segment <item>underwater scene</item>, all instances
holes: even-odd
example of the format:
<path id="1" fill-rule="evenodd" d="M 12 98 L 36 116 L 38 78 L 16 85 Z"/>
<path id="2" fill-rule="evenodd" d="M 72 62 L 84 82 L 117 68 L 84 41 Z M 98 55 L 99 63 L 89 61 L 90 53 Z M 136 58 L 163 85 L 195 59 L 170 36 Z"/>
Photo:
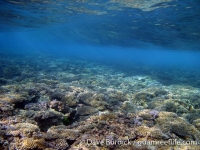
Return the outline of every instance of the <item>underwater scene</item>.
<path id="1" fill-rule="evenodd" d="M 0 150 L 200 150 L 200 0 L 195 0 L 0 0 Z"/>

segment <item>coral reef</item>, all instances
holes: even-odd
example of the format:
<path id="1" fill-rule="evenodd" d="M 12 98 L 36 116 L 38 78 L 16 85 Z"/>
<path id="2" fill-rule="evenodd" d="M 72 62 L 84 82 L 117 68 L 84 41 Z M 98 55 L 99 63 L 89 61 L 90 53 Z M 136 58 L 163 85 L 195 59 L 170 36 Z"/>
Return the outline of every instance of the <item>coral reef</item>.
<path id="1" fill-rule="evenodd" d="M 65 59 L 49 59 L 45 58 L 45 63 L 40 62 L 44 59 L 36 57 L 39 61 L 35 62 L 35 58 L 26 58 L 30 61 L 25 61 L 26 67 L 21 67 L 20 73 L 16 67 L 17 74 L 12 73 L 8 78 L 4 78 L 5 73 L 0 78 L 0 149 L 21 150 L 23 149 L 28 150 L 52 150 L 83 149 L 134 149 L 138 150 L 145 149 L 156 149 L 160 150 L 169 149 L 197 149 L 199 146 L 191 145 L 179 145 L 175 144 L 169 145 L 142 145 L 137 143 L 147 141 L 167 141 L 170 139 L 183 142 L 192 141 L 199 141 L 200 137 L 200 90 L 191 86 L 178 85 L 171 85 L 165 86 L 149 76 L 127 74 L 122 72 L 117 72 L 111 67 L 81 61 Z M 106 144 L 105 141 L 116 141 L 131 142 L 135 144 L 127 145 L 117 143 L 113 144 Z M 164 80 L 168 80 L 166 75 L 160 75 Z M 136 66 L 133 70 L 137 72 Z M 12 70 L 8 69 L 7 74 Z M 151 71 L 151 68 L 146 69 Z"/>

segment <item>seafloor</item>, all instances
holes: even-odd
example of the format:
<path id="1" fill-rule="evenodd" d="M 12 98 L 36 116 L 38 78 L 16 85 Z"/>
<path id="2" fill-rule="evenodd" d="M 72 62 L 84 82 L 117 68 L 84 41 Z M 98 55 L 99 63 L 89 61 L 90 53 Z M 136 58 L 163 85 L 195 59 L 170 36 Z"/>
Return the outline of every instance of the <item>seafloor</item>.
<path id="1" fill-rule="evenodd" d="M 134 149 L 135 150 L 177 150 L 200 149 L 198 144 L 200 137 L 200 91 L 198 87 L 200 83 L 198 70 L 186 71 L 179 68 L 167 69 L 150 68 L 149 66 L 133 64 L 130 68 L 121 66 L 118 64 L 105 62 L 106 65 L 96 62 L 91 62 L 83 60 L 68 59 L 63 57 L 56 57 L 44 55 L 38 53 L 22 54 L 5 51 L 0 53 L 1 57 L 0 64 L 0 150 L 54 150 L 77 149 L 82 150 L 86 149 L 97 150 L 117 149 L 122 150 Z"/>

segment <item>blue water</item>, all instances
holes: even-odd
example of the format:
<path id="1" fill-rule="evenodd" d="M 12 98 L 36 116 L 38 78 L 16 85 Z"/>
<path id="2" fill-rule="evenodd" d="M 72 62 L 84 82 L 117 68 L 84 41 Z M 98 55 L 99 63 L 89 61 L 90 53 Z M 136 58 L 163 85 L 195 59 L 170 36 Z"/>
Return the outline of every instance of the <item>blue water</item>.
<path id="1" fill-rule="evenodd" d="M 37 53 L 37 56 L 42 55 L 50 55 L 59 58 L 69 58 L 101 63 L 107 65 L 111 65 L 117 70 L 122 71 L 130 75 L 143 74 L 151 76 L 164 84 L 183 84 L 179 79 L 180 75 L 188 80 L 184 84 L 199 87 L 200 83 L 200 17 L 199 15 L 200 5 L 199 1 L 192 0 L 188 1 L 171 0 L 165 1 L 160 0 L 156 1 L 147 1 L 143 2 L 139 1 L 125 3 L 122 1 L 73 1 L 48 1 L 44 2 L 36 1 L 14 1 L 6 0 L 0 2 L 1 23 L 0 28 L 0 48 L 2 52 L 10 51 L 13 53 L 22 53 L 25 55 L 29 55 Z M 158 72 L 167 72 L 166 74 L 170 79 L 167 81 L 159 77 Z M 138 66 L 137 70 L 133 67 Z"/>

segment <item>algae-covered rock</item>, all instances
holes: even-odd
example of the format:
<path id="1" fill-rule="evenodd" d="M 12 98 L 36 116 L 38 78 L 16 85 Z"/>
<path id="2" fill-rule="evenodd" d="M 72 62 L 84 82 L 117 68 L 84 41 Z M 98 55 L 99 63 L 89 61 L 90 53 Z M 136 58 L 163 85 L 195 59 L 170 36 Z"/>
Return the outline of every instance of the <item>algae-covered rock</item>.
<path id="1" fill-rule="evenodd" d="M 200 114 L 198 113 L 189 113 L 185 115 L 185 118 L 191 123 L 195 120 L 199 119 L 200 118 Z"/>
<path id="2" fill-rule="evenodd" d="M 193 121 L 193 125 L 200 131 L 200 118 L 198 119 L 197 119 Z"/>
<path id="3" fill-rule="evenodd" d="M 53 100 L 61 100 L 62 98 L 63 96 L 64 98 L 64 94 L 62 92 L 57 91 L 53 92 L 50 96 L 50 99 Z"/>
<path id="4" fill-rule="evenodd" d="M 93 93 L 92 93 L 88 91 L 85 92 L 81 93 L 78 95 L 78 97 L 79 101 L 89 104 L 92 99 Z"/>
<path id="5" fill-rule="evenodd" d="M 168 94 L 168 91 L 160 89 L 161 90 L 156 90 L 154 93 L 155 96 L 162 96 Z"/>
<path id="6" fill-rule="evenodd" d="M 79 102 L 79 101 L 77 97 L 77 92 L 70 92 L 68 93 L 62 97 L 61 101 L 65 102 L 69 107 L 76 107 L 78 102 Z"/>
<path id="7" fill-rule="evenodd" d="M 0 85 L 4 85 L 8 83 L 8 81 L 6 79 L 2 78 L 0 78 Z"/>
<path id="8" fill-rule="evenodd" d="M 188 139 L 193 139 L 198 140 L 200 138 L 200 134 L 199 130 L 196 129 L 195 126 L 194 126 L 186 121 L 185 119 L 178 117 L 177 117 L 175 121 L 174 119 L 174 121 L 170 123 L 171 128 L 170 130 L 181 138 L 184 138 L 190 140 Z"/>
<path id="9" fill-rule="evenodd" d="M 14 108 L 14 104 L 12 104 L 12 103 L 0 100 L 0 118 L 3 117 L 7 117 L 13 115 Z"/>
<path id="10" fill-rule="evenodd" d="M 104 110 L 107 110 L 110 106 L 107 100 L 106 99 L 105 95 L 101 94 L 95 94 L 91 97 L 93 98 L 88 102 L 92 107 L 98 108 L 97 109 L 102 111 Z"/>
<path id="11" fill-rule="evenodd" d="M 145 120 L 151 120 L 152 118 L 151 114 L 149 112 L 151 111 L 147 109 L 145 110 L 139 111 L 137 114 L 137 115 Z"/>
<path id="12" fill-rule="evenodd" d="M 166 112 L 162 111 L 159 113 L 159 117 L 154 121 L 156 121 L 156 125 L 158 125 L 164 133 L 166 133 L 170 132 L 171 127 L 170 123 L 174 121 L 177 117 L 177 116 L 176 114 L 171 112 Z"/>
<path id="13" fill-rule="evenodd" d="M 176 112 L 176 107 L 174 103 L 175 102 L 167 102 L 165 105 L 166 111 L 175 112 Z"/>
<path id="14" fill-rule="evenodd" d="M 88 106 L 84 106 L 82 107 L 78 107 L 77 110 L 77 115 L 84 116 L 84 115 L 88 115 L 96 113 L 98 110 L 96 108 Z"/>
<path id="15" fill-rule="evenodd" d="M 51 101 L 49 105 L 50 107 L 51 108 L 57 111 L 64 113 L 69 113 L 70 112 L 70 108 L 63 102 L 55 100 Z"/>
<path id="16" fill-rule="evenodd" d="M 135 95 L 135 99 L 139 101 L 143 100 L 146 101 L 151 101 L 152 99 L 153 97 L 154 99 L 154 95 L 149 93 L 145 93 L 141 92 L 142 93 L 138 93 Z"/>
<path id="17" fill-rule="evenodd" d="M 112 89 L 114 90 L 109 90 L 106 92 L 106 96 L 108 99 L 110 104 L 111 102 L 111 104 L 114 103 L 119 103 L 121 100 L 121 102 L 126 101 L 128 100 L 127 95 L 125 92 L 118 90 L 116 90 Z"/>
<path id="18" fill-rule="evenodd" d="M 49 103 L 46 101 L 40 101 L 42 102 L 33 103 L 29 103 L 25 105 L 24 109 L 29 110 L 39 111 L 43 110 L 47 110 L 49 107 Z"/>
<path id="19" fill-rule="evenodd" d="M 80 134 L 79 135 L 79 130 L 71 129 L 67 129 L 66 126 L 58 125 L 60 126 L 53 126 L 50 128 L 49 128 L 47 132 L 51 137 L 48 138 L 55 138 L 62 139 L 64 138 L 70 140 L 76 140 Z"/>
<path id="20" fill-rule="evenodd" d="M 14 149 L 27 150 L 36 149 L 40 150 L 44 150 L 46 146 L 45 144 L 45 140 L 42 138 L 37 138 L 27 137 L 19 138 L 18 137 L 14 138 L 14 139 L 9 146 L 9 149 L 13 150 Z"/>
<path id="21" fill-rule="evenodd" d="M 53 148 L 60 149 L 62 150 L 62 149 L 67 149 L 69 147 L 69 144 L 68 144 L 66 139 L 57 139 L 55 140 L 55 145 L 53 146 Z M 52 147 L 52 146 L 51 147 Z"/>
<path id="22" fill-rule="evenodd" d="M 102 121 L 106 121 L 113 120 L 117 118 L 117 114 L 111 113 L 101 113 L 103 114 L 99 115 L 99 120 Z"/>
<path id="23" fill-rule="evenodd" d="M 3 72 L 4 78 L 8 78 L 8 79 L 12 78 L 16 76 L 20 76 L 22 71 L 23 70 L 19 69 L 21 68 L 13 64 L 9 66 L 8 66 L 3 69 Z"/>
<path id="24" fill-rule="evenodd" d="M 19 136 L 19 135 L 23 137 L 27 137 L 35 133 L 40 131 L 39 127 L 37 125 L 29 123 L 18 123 L 16 124 L 11 126 L 11 128 L 8 133 L 14 136 Z"/>
<path id="25" fill-rule="evenodd" d="M 133 105 L 133 102 L 129 101 L 125 101 L 124 103 L 123 101 L 122 107 L 121 105 L 122 110 L 129 112 L 131 112 L 136 113 L 137 111 L 137 107 L 134 103 Z"/>
<path id="26" fill-rule="evenodd" d="M 171 131 L 179 136 L 185 137 L 190 136 L 191 133 L 190 132 L 188 129 L 188 126 L 186 124 L 182 124 L 182 122 L 174 122 L 172 123 L 171 124 Z"/>
<path id="27" fill-rule="evenodd" d="M 37 123 L 38 121 L 38 124 L 40 128 L 42 131 L 46 131 L 49 127 L 56 125 L 62 124 L 63 114 L 53 110 L 47 110 L 45 111 L 38 111 L 33 117 L 33 118 Z"/>
<path id="28" fill-rule="evenodd" d="M 24 102 L 28 100 L 26 96 L 25 98 L 23 95 L 15 93 L 11 93 L 7 94 L 4 94 L 0 96 L 0 98 L 4 101 L 10 102 L 11 103 L 16 104 Z"/>
<path id="29" fill-rule="evenodd" d="M 101 111 L 106 110 L 108 110 L 106 109 L 110 106 L 109 105 L 106 101 L 100 101 L 96 99 L 92 99 L 90 103 L 92 107 L 94 107 Z"/>
<path id="30" fill-rule="evenodd" d="M 15 91 L 11 91 L 4 94 L 1 94 L 0 97 L 1 100 L 4 101 L 14 104 L 15 104 L 14 107 L 16 108 L 20 108 L 20 109 L 24 108 L 27 103 L 36 102 L 39 98 L 40 97 L 39 92 L 35 89 L 28 89 L 22 90 L 20 86 L 19 89 Z M 19 86 L 15 86 L 13 87 L 14 89 L 18 87 Z M 20 91 L 18 90 L 21 89 Z"/>
<path id="31" fill-rule="evenodd" d="M 43 138 L 39 139 L 29 138 L 23 138 L 22 140 L 22 144 L 21 148 L 24 149 L 37 149 L 41 150 L 45 148 L 45 140 Z"/>
<path id="32" fill-rule="evenodd" d="M 146 126 L 141 125 L 143 126 L 138 126 L 135 130 L 135 134 L 141 137 L 145 137 L 149 135 L 150 131 L 150 128 Z"/>

